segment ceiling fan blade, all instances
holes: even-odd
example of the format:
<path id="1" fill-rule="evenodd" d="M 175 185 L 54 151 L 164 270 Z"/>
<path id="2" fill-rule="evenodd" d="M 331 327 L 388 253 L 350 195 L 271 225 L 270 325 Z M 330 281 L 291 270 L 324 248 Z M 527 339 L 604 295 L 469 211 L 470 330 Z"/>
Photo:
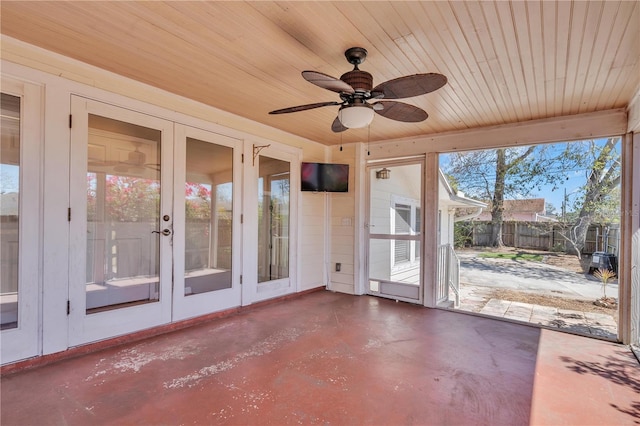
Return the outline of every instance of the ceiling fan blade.
<path id="1" fill-rule="evenodd" d="M 343 126 L 338 117 L 336 117 L 331 126 L 332 131 L 337 133 L 342 132 L 348 130 L 348 128 L 344 126 Z"/>
<path id="2" fill-rule="evenodd" d="M 432 92 L 442 87 L 447 83 L 447 79 L 445 75 L 434 73 L 418 74 L 396 78 L 380 84 L 371 90 L 372 93 L 382 92 L 385 99 L 396 99 L 412 97 Z"/>
<path id="3" fill-rule="evenodd" d="M 330 90 L 334 92 L 341 93 L 347 93 L 351 94 L 356 93 L 352 86 L 341 80 L 323 73 L 318 72 L 314 71 L 303 71 L 302 75 L 304 79 L 322 88 Z"/>
<path id="4" fill-rule="evenodd" d="M 392 101 L 381 101 L 373 104 L 373 108 L 376 113 L 390 119 L 405 122 L 420 122 L 427 119 L 428 115 L 425 111 L 418 107 L 400 102 Z M 379 109 L 376 105 L 382 105 L 383 109 Z"/>
<path id="5" fill-rule="evenodd" d="M 92 167 L 109 167 L 120 164 L 120 162 L 116 161 L 90 161 L 89 160 L 88 165 Z"/>
<path id="6" fill-rule="evenodd" d="M 268 113 L 270 114 L 278 114 L 289 113 L 307 110 L 327 106 L 332 106 L 341 105 L 340 102 L 333 101 L 331 102 L 323 102 L 303 105 L 286 108 L 275 110 Z"/>

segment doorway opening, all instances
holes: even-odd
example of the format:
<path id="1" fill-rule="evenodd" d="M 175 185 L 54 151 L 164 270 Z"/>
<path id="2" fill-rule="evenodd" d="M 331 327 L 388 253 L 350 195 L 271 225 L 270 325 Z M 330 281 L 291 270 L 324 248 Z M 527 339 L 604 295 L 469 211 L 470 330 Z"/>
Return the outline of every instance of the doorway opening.
<path id="1" fill-rule="evenodd" d="M 423 263 L 421 253 L 424 174 L 424 163 L 421 159 L 409 161 L 390 163 L 375 162 L 367 167 L 368 179 L 368 220 L 366 226 L 368 233 L 368 277 L 367 294 L 415 303 L 423 303 Z"/>
<path id="2" fill-rule="evenodd" d="M 620 205 L 621 137 L 606 138 L 520 147 L 440 154 L 441 183 L 439 193 L 439 231 L 438 300 L 440 306 L 536 324 L 561 330 L 613 340 L 617 340 L 618 302 L 617 262 L 620 244 Z"/>

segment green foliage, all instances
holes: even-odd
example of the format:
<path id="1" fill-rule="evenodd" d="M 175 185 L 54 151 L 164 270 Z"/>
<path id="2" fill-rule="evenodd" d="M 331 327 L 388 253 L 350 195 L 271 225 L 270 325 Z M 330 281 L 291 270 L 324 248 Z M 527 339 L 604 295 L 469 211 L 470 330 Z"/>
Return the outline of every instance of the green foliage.
<path id="1" fill-rule="evenodd" d="M 473 243 L 473 224 L 470 222 L 455 222 L 454 227 L 454 247 L 459 248 L 470 247 Z"/>

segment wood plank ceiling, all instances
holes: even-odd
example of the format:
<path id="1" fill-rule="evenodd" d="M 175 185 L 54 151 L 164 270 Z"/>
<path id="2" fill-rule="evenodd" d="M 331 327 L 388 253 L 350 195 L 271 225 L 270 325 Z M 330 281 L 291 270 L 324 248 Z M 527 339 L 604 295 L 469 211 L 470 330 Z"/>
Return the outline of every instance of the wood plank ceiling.
<path id="1" fill-rule="evenodd" d="M 640 84 L 640 3 L 636 1 L 538 1 L 338 2 L 170 2 L 148 1 L 100 2 L 40 2 L 3 0 L 1 4 L 1 33 L 44 48 L 300 136 L 329 145 L 365 140 L 378 141 L 626 107 Z M 352 69 L 343 52 L 353 46 L 365 47 L 370 54 L 360 68 L 373 74 L 374 85 L 393 78 L 417 73 L 438 72 L 448 76 L 448 85 L 435 92 L 403 101 L 427 110 L 430 118 L 420 123 L 401 123 L 376 115 L 369 129 L 352 129 L 337 135 L 330 128 L 339 107 L 333 106 L 282 115 L 268 115 L 271 110 L 310 103 L 340 100 L 337 94 L 307 83 L 299 73 L 304 70 L 314 70 L 337 77 Z"/>

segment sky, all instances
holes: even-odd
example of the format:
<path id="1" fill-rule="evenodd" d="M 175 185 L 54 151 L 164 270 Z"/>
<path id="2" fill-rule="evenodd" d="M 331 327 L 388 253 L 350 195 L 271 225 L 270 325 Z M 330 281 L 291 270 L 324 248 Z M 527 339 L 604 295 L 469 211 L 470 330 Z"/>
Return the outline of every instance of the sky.
<path id="1" fill-rule="evenodd" d="M 539 191 L 535 190 L 529 193 L 524 193 L 519 197 L 509 197 L 512 198 L 544 198 L 546 203 L 553 205 L 557 214 L 561 214 L 563 201 L 566 190 L 567 202 L 567 211 L 572 211 L 571 207 L 576 200 L 580 198 L 580 190 L 586 182 L 590 169 L 577 169 L 575 170 L 569 170 L 565 171 L 566 175 L 558 178 L 558 187 L 554 190 L 552 185 L 542 185 Z M 449 162 L 449 155 L 445 154 L 440 154 L 440 167 L 445 173 Z M 556 152 L 561 152 L 565 145 L 564 141 L 563 143 L 552 144 L 548 145 L 548 149 L 551 153 Z M 604 145 L 607 139 L 598 139 L 594 142 L 600 146 Z M 618 143 L 618 151 L 620 151 L 620 143 Z M 464 192 L 464 187 L 460 189 Z"/>

